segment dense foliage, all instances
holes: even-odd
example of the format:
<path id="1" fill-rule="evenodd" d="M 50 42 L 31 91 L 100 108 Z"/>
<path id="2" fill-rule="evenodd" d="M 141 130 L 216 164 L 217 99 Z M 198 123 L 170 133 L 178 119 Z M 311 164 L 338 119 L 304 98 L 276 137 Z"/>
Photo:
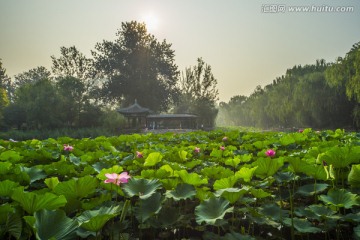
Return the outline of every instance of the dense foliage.
<path id="1" fill-rule="evenodd" d="M 179 71 L 175 61 L 175 53 L 170 43 L 165 40 L 159 42 L 154 36 L 147 32 L 146 25 L 135 21 L 121 23 L 121 27 L 117 32 L 115 41 L 106 40 L 96 44 L 92 54 L 93 58 L 88 58 L 74 46 L 60 48 L 60 56 L 51 56 L 52 64 L 52 72 L 41 66 L 37 67 L 16 75 L 14 80 L 8 77 L 0 59 L 0 125 L 1 129 L 44 130 L 66 128 L 78 128 L 115 126 L 121 129 L 117 116 L 113 122 L 109 122 L 110 116 L 114 116 L 115 109 L 119 107 L 127 107 L 137 101 L 142 106 L 150 109 L 156 113 L 163 112 L 168 112 L 180 103 L 181 96 L 185 94 L 187 90 L 179 87 Z M 199 124 L 204 124 L 212 127 L 217 113 L 215 105 L 217 99 L 216 80 L 212 74 L 210 66 L 206 65 L 201 60 L 201 66 L 205 66 L 199 74 L 204 75 L 200 89 L 193 101 L 186 103 L 185 108 L 190 111 L 180 112 L 200 115 Z"/>
<path id="2" fill-rule="evenodd" d="M 184 134 L 128 135 L 79 139 L 66 137 L 40 141 L 35 139 L 21 142 L 0 140 L 0 236 L 4 239 L 188 239 L 360 239 L 359 191 L 360 183 L 360 136 L 355 133 L 347 133 L 341 130 L 317 132 L 307 129 L 303 131 L 290 133 L 276 132 L 250 132 L 228 131 L 196 132 Z"/>
<path id="3" fill-rule="evenodd" d="M 234 96 L 228 103 L 220 102 L 220 116 L 219 123 L 223 125 L 231 125 L 252 126 L 264 128 L 277 128 L 310 127 L 323 129 L 344 127 L 349 128 L 358 128 L 360 122 L 358 88 L 359 88 L 360 64 L 359 43 L 354 45 L 350 52 L 346 54 L 345 58 L 339 58 L 337 62 L 328 64 L 323 60 L 317 60 L 315 64 L 302 66 L 300 65 L 287 70 L 285 74 L 264 87 L 258 86 L 250 96 Z"/>

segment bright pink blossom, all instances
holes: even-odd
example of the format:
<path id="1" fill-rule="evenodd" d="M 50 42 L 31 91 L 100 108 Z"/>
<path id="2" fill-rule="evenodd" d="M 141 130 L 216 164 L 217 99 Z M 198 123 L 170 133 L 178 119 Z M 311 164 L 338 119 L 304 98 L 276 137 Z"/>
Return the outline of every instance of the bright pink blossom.
<path id="1" fill-rule="evenodd" d="M 200 152 L 200 148 L 199 147 L 195 147 L 194 150 L 195 153 L 199 153 Z"/>
<path id="2" fill-rule="evenodd" d="M 63 146 L 63 150 L 66 151 L 72 151 L 74 149 L 72 145 L 71 147 L 69 144 L 64 144 Z"/>
<path id="3" fill-rule="evenodd" d="M 143 154 L 141 152 L 137 151 L 136 153 L 136 157 L 139 158 L 143 158 Z"/>
<path id="4" fill-rule="evenodd" d="M 270 149 L 265 152 L 265 153 L 268 157 L 272 157 L 275 156 L 276 152 L 272 149 Z"/>
<path id="5" fill-rule="evenodd" d="M 225 147 L 224 146 L 220 146 L 220 150 L 224 151 L 225 149 Z"/>
<path id="6" fill-rule="evenodd" d="M 228 136 L 227 138 L 226 136 L 222 138 L 222 141 L 228 141 Z"/>
<path id="7" fill-rule="evenodd" d="M 299 129 L 298 132 L 301 133 L 305 130 L 302 129 Z"/>
<path id="8" fill-rule="evenodd" d="M 110 174 L 108 173 L 104 175 L 108 178 L 103 182 L 106 183 L 113 183 L 117 185 L 120 185 L 122 183 L 127 183 L 129 178 L 132 176 L 128 175 L 128 172 L 123 172 L 120 174 L 114 173 Z"/>

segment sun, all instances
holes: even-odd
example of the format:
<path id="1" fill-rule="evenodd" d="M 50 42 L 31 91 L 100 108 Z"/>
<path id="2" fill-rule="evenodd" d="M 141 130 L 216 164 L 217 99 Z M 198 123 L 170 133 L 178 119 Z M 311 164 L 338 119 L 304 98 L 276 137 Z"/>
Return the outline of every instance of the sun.
<path id="1" fill-rule="evenodd" d="M 149 13 L 145 15 L 141 18 L 141 22 L 144 22 L 146 25 L 147 29 L 149 32 L 153 32 L 157 30 L 159 26 L 159 21 L 158 17 L 154 14 L 153 13 Z"/>

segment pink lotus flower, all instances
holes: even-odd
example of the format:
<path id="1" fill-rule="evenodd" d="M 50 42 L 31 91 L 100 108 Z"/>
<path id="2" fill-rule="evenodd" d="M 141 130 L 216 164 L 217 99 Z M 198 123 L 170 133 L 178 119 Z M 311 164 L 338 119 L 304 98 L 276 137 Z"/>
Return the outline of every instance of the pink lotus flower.
<path id="1" fill-rule="evenodd" d="M 194 150 L 195 153 L 199 153 L 200 152 L 200 148 L 199 147 L 195 147 Z"/>
<path id="2" fill-rule="evenodd" d="M 103 182 L 106 183 L 113 183 L 117 185 L 120 185 L 122 183 L 127 183 L 129 178 L 132 176 L 128 175 L 128 172 L 124 172 L 120 174 L 113 173 L 111 174 L 108 173 L 104 175 L 108 178 Z"/>
<path id="3" fill-rule="evenodd" d="M 270 149 L 265 152 L 265 153 L 268 157 L 272 157 L 275 156 L 276 152 L 274 150 Z"/>
<path id="4" fill-rule="evenodd" d="M 65 143 L 63 146 L 63 150 L 66 151 L 72 151 L 74 149 L 72 145 L 71 147 L 68 143 L 67 146 Z"/>
<path id="5" fill-rule="evenodd" d="M 225 149 L 225 147 L 224 146 L 220 146 L 220 150 L 224 151 Z"/>
<path id="6" fill-rule="evenodd" d="M 143 154 L 141 152 L 137 151 L 136 152 L 136 157 L 139 158 L 143 158 Z"/>
<path id="7" fill-rule="evenodd" d="M 228 136 L 227 138 L 226 136 L 222 138 L 222 141 L 228 141 Z"/>

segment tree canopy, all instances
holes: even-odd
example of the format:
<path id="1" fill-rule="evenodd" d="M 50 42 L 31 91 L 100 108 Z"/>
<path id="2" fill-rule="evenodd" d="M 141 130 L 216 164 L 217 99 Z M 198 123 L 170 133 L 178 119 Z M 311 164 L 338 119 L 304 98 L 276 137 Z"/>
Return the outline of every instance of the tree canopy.
<path id="1" fill-rule="evenodd" d="M 120 102 L 123 106 L 127 106 L 133 103 L 135 99 L 142 105 L 156 111 L 162 111 L 167 110 L 176 99 L 178 92 L 176 87 L 179 73 L 174 58 L 174 50 L 171 49 L 171 45 L 164 40 L 160 42 L 152 35 L 148 33 L 145 24 L 132 21 L 123 23 L 121 28 L 117 33 L 117 38 L 114 42 L 105 40 L 101 43 L 96 44 L 93 54 L 95 61 L 95 67 L 98 72 L 101 73 L 105 80 L 103 84 L 102 95 L 107 102 Z"/>

